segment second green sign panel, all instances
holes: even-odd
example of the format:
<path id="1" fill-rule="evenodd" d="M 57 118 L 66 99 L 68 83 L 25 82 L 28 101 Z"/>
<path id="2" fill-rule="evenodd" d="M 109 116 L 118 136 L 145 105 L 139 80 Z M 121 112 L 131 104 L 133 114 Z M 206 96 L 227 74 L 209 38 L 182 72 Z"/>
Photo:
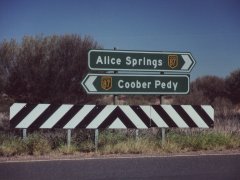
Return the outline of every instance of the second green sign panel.
<path id="1" fill-rule="evenodd" d="M 189 75 L 142 75 L 108 74 L 88 74 L 81 83 L 88 94 L 189 94 Z"/>

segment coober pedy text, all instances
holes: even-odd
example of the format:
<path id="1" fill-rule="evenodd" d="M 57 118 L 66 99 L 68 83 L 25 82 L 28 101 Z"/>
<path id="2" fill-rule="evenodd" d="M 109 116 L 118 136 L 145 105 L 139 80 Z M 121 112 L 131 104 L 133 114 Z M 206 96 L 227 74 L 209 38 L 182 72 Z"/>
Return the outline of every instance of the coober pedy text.
<path id="1" fill-rule="evenodd" d="M 169 89 L 173 90 L 174 92 L 176 91 L 178 86 L 178 82 L 174 82 L 170 80 L 171 81 L 163 82 L 165 81 L 156 80 L 152 83 L 151 81 L 138 81 L 140 80 L 129 81 L 119 80 L 117 84 L 118 84 L 118 88 L 123 89 L 152 89 L 150 88 L 162 90 Z"/>

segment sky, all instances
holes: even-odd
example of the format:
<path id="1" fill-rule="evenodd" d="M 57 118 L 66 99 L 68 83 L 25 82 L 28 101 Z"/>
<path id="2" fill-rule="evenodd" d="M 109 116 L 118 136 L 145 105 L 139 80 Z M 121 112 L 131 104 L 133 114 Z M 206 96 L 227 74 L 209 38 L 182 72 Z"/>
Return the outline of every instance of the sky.
<path id="1" fill-rule="evenodd" d="M 61 0 L 0 0 L 0 41 L 14 39 L 20 42 L 25 35 L 35 36 L 40 35 L 46 36 L 51 35 L 78 34 L 81 36 L 89 35 L 106 49 L 112 49 L 115 47 L 119 50 L 165 51 L 190 52 L 197 62 L 190 74 L 192 80 L 207 75 L 212 75 L 221 77 L 225 77 L 235 70 L 240 68 L 240 27 L 240 0 Z"/>

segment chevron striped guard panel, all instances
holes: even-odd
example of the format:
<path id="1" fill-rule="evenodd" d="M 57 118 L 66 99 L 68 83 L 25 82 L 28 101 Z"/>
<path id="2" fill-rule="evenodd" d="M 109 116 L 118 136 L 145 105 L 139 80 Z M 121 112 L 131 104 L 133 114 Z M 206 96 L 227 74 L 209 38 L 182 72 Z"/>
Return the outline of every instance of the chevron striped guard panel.
<path id="1" fill-rule="evenodd" d="M 126 105 L 78 105 L 64 104 L 60 105 L 48 104 L 38 104 L 14 103 L 10 108 L 10 128 L 31 129 L 50 129 L 54 128 L 73 129 L 77 128 L 88 129 L 101 129 L 99 128 L 122 129 L 130 128 L 139 129 L 144 129 L 152 127 L 163 127 L 190 128 L 194 127 L 201 128 L 209 128 L 213 127 L 214 121 L 214 109 L 210 106 L 204 105 L 200 106 L 182 105 L 155 105 L 151 106 L 147 105 L 132 106 Z"/>

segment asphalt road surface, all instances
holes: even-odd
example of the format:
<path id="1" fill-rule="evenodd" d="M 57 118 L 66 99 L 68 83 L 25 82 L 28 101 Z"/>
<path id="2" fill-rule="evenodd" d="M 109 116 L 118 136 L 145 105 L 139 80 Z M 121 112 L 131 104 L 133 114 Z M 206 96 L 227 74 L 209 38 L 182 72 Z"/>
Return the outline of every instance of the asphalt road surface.
<path id="1" fill-rule="evenodd" d="M 0 163 L 0 180 L 6 180 L 10 179 L 19 180 L 43 180 L 47 179 L 60 180 L 64 180 L 77 179 L 75 180 L 88 179 L 101 180 L 105 179 L 116 180 L 114 179 L 133 180 L 139 180 L 143 179 L 148 180 L 162 180 L 167 179 L 186 180 L 190 179 L 193 180 L 197 179 L 202 180 L 240 180 L 240 155 L 209 155 L 205 156 L 185 156 L 163 157 L 151 157 L 119 158 L 103 158 L 79 160 L 61 160 L 47 161 L 25 162 L 8 162 Z"/>

